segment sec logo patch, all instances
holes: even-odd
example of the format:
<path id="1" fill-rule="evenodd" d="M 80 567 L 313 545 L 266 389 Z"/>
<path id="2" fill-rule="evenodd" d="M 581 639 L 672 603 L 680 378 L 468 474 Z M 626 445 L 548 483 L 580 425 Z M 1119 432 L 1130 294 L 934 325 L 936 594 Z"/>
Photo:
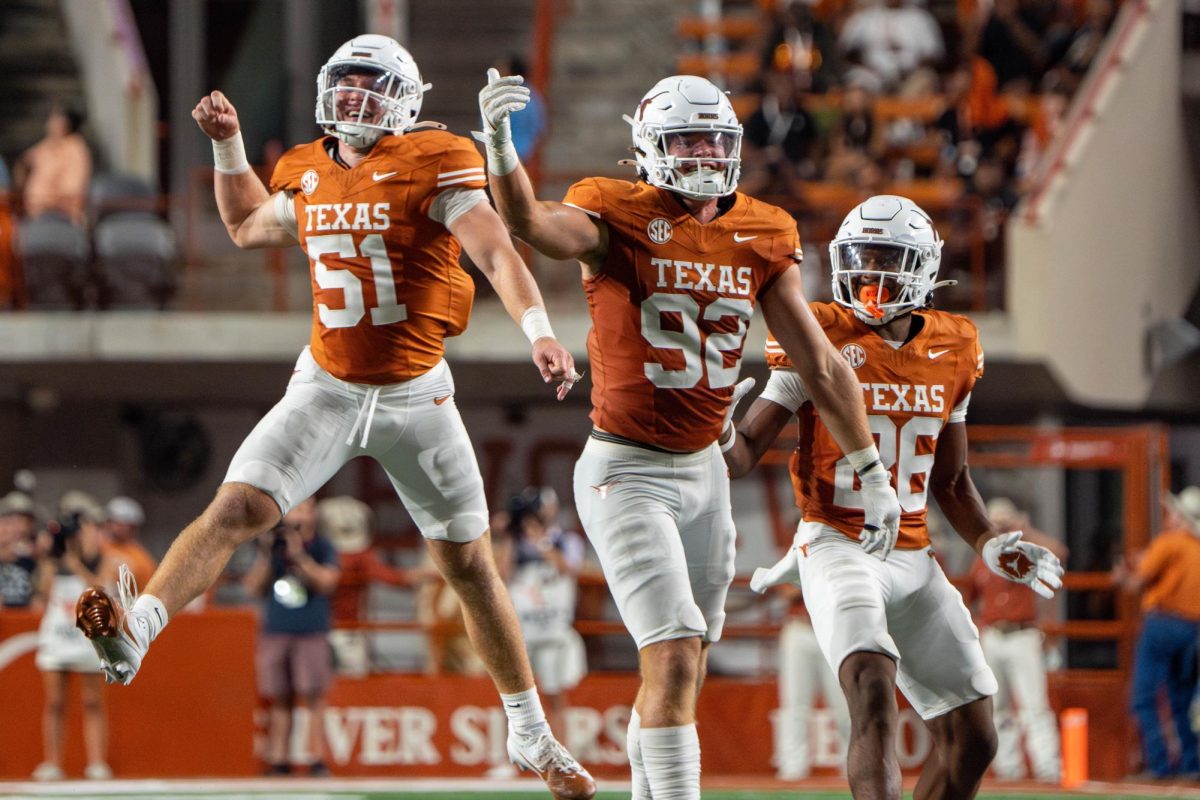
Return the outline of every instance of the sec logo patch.
<path id="1" fill-rule="evenodd" d="M 842 347 L 840 352 L 852 368 L 856 369 L 864 364 L 866 360 L 866 353 L 864 348 L 858 344 L 854 343 L 850 343 Z"/>
<path id="2" fill-rule="evenodd" d="M 673 228 L 669 220 L 660 217 L 652 220 L 647 227 L 647 232 L 651 241 L 656 244 L 665 244 L 671 240 L 673 233 Z"/>
<path id="3" fill-rule="evenodd" d="M 312 169 L 308 169 L 303 175 L 301 181 L 301 188 L 305 195 L 312 195 L 318 187 L 319 179 L 317 172 Z"/>

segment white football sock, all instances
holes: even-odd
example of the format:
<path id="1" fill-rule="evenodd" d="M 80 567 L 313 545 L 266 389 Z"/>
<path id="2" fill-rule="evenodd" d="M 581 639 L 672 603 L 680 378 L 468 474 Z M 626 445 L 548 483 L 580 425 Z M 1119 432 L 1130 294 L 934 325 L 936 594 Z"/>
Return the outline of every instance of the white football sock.
<path id="1" fill-rule="evenodd" d="M 500 698 L 511 730 L 519 737 L 537 736 L 550 731 L 536 688 L 531 688 L 523 692 L 511 695 L 501 694 Z"/>
<path id="2" fill-rule="evenodd" d="M 632 791 L 631 800 L 651 800 L 652 797 L 642 755 L 640 738 L 641 724 L 640 716 L 634 708 L 631 712 L 627 733 L 627 743 L 626 748 L 631 771 L 631 779 Z"/>
<path id="3" fill-rule="evenodd" d="M 661 728 L 643 728 L 640 732 L 641 751 L 653 800 L 700 800 L 700 750 L 696 724 L 684 726 Z"/>

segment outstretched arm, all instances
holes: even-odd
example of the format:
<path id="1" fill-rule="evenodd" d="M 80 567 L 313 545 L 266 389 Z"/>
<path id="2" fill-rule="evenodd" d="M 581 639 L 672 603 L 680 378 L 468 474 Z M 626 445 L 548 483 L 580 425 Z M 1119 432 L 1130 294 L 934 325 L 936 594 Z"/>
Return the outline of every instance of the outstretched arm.
<path id="1" fill-rule="evenodd" d="M 1022 531 L 1002 533 L 996 530 L 988 518 L 985 506 L 972 480 L 967 462 L 967 439 L 965 422 L 951 422 L 946 425 L 938 439 L 933 467 L 930 474 L 930 490 L 947 519 L 960 537 L 974 548 L 991 571 L 1013 582 L 1024 583 L 1041 596 L 1048 598 L 1062 585 L 1061 577 L 1064 571 L 1057 556 L 1046 547 L 1022 540 Z"/>
<path id="2" fill-rule="evenodd" d="M 483 131 L 475 135 L 484 142 L 487 155 L 489 184 L 497 210 L 512 233 L 548 257 L 561 260 L 576 259 L 596 267 L 602 262 L 607 249 L 607 231 L 603 223 L 580 209 L 554 201 L 539 201 L 511 141 L 510 115 L 528 105 L 529 93 L 521 76 L 500 77 L 497 70 L 488 70 L 488 84 L 479 94 Z"/>
<path id="3" fill-rule="evenodd" d="M 883 467 L 867 420 L 861 387 L 854 372 L 831 344 L 804 298 L 799 267 L 786 270 L 762 296 L 762 308 L 771 331 L 790 359 L 825 425 L 860 478 L 865 524 L 858 538 L 865 550 L 886 560 L 898 537 L 901 510 L 889 471 Z"/>
<path id="4" fill-rule="evenodd" d="M 453 219 L 448 226 L 451 233 L 458 239 L 469 256 L 493 285 L 512 319 L 522 327 L 533 346 L 532 356 L 545 382 L 558 382 L 558 400 L 563 399 L 579 377 L 575 371 L 572 354 L 555 338 L 545 313 L 543 300 L 533 276 L 512 245 L 509 235 L 495 210 L 486 202 L 478 202 L 469 210 Z"/>
<path id="5" fill-rule="evenodd" d="M 298 237 L 294 221 L 287 225 L 280 220 L 277 203 L 288 202 L 285 198 L 270 194 L 258 176 L 251 170 L 246 158 L 236 109 L 220 91 L 215 91 L 200 100 L 191 113 L 201 130 L 213 140 L 215 165 L 215 193 L 219 212 L 232 240 L 241 248 L 281 247 L 294 243 Z"/>

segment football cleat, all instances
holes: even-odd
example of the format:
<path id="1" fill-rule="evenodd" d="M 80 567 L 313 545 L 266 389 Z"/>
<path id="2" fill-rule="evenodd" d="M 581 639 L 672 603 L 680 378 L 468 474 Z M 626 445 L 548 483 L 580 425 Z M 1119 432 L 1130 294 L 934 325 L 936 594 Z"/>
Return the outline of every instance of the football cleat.
<path id="1" fill-rule="evenodd" d="M 114 601 L 102 587 L 92 586 L 84 590 L 76 603 L 76 625 L 91 643 L 101 661 L 101 669 L 109 683 L 117 682 L 128 685 L 136 675 L 151 640 L 149 622 L 138 617 L 143 613 L 132 610 L 137 594 L 136 583 L 128 567 L 122 563 L 119 571 L 118 586 L 118 602 Z"/>
<path id="2" fill-rule="evenodd" d="M 595 796 L 597 789 L 593 778 L 563 746 L 551 735 L 547 733 L 528 737 L 518 737 L 510 732 L 507 743 L 509 757 L 520 769 L 533 771 L 542 778 L 555 800 L 589 800 Z"/>

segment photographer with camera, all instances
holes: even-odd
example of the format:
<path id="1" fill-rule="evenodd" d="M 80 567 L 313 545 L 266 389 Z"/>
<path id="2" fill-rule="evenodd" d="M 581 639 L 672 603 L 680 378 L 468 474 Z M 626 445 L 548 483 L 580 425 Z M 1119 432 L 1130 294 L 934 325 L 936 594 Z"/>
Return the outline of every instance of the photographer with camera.
<path id="1" fill-rule="evenodd" d="M 332 544 L 317 532 L 316 502 L 310 497 L 290 510 L 276 527 L 258 538 L 256 560 L 242 580 L 249 595 L 263 598 L 263 621 L 256 658 L 259 693 L 270 702 L 265 757 L 268 775 L 288 775 L 292 770 L 288 750 L 295 706 L 302 705 L 309 711 L 309 775 L 327 775 L 323 721 L 325 697 L 332 678 L 331 650 L 328 640 L 332 617 L 331 597 L 340 578 L 338 558 Z"/>
<path id="2" fill-rule="evenodd" d="M 45 610 L 39 627 L 36 666 L 42 672 L 45 697 L 42 726 L 44 759 L 32 774 L 35 780 L 63 780 L 62 762 L 66 706 L 65 697 L 71 674 L 76 673 L 80 688 L 83 714 L 83 733 L 87 764 L 84 775 L 89 779 L 105 780 L 112 776 L 107 760 L 107 716 L 104 703 L 102 675 L 94 649 L 75 624 L 75 600 L 87 585 L 104 583 L 112 572 L 102 552 L 101 512 L 95 501 L 79 492 L 71 492 L 64 496 L 58 517 L 48 522 L 38 536 L 39 568 L 38 578 L 40 594 L 45 598 Z"/>

